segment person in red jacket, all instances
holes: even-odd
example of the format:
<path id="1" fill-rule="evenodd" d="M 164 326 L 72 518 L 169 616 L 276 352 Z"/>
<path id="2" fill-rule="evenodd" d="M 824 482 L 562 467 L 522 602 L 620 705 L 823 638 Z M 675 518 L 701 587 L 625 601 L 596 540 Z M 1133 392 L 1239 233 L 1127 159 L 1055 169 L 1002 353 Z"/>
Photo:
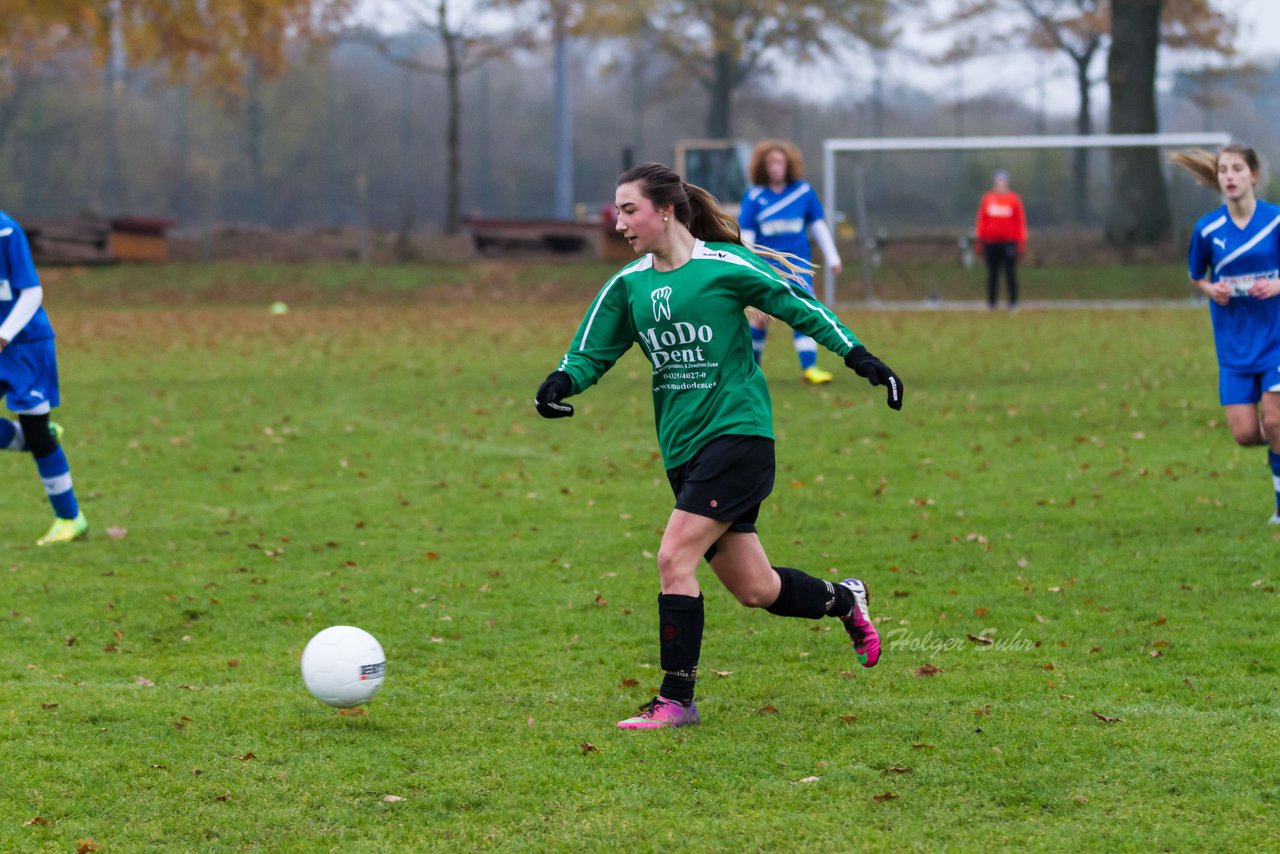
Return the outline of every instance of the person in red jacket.
<path id="1" fill-rule="evenodd" d="M 1016 310 L 1018 302 L 1017 261 L 1025 249 L 1027 234 L 1026 218 L 1021 198 L 1010 189 L 1008 172 L 1002 169 L 994 172 L 992 189 L 983 195 L 976 216 L 975 237 L 983 248 L 987 266 L 987 292 L 989 309 L 997 307 L 999 271 L 1003 268 L 1007 279 L 1010 311 Z"/>

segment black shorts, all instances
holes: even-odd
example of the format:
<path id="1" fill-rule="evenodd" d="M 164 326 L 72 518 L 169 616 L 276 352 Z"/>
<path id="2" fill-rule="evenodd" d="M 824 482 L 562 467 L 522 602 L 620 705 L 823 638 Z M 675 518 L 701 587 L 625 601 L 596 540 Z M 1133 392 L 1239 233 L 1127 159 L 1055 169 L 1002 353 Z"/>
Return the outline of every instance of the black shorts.
<path id="1" fill-rule="evenodd" d="M 688 462 L 666 471 L 676 499 L 676 509 L 702 516 L 730 522 L 730 531 L 754 532 L 761 502 L 772 492 L 775 475 L 774 440 L 765 437 L 730 435 L 715 438 L 702 447 Z"/>

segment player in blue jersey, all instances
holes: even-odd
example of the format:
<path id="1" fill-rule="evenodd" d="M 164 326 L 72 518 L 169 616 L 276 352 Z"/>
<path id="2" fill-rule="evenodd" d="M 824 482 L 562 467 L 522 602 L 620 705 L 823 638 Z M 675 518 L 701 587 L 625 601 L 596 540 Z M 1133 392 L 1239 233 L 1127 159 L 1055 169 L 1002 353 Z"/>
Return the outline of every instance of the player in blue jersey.
<path id="1" fill-rule="evenodd" d="M 803 179 L 803 156 L 795 146 L 783 140 L 770 139 L 760 142 L 753 151 L 748 172 L 754 185 L 743 197 L 739 218 L 742 241 L 747 246 L 756 245 L 800 259 L 804 269 L 802 285 L 813 295 L 811 237 L 818 244 L 828 267 L 838 274 L 842 268 L 841 260 L 825 220 L 824 209 L 814 189 Z M 818 384 L 831 382 L 832 374 L 816 366 L 818 346 L 814 339 L 794 330 L 793 339 L 805 383 Z M 768 315 L 753 309 L 749 314 L 754 353 L 758 364 L 762 356 L 767 335 Z"/>
<path id="2" fill-rule="evenodd" d="M 1254 149 L 1234 142 L 1215 153 L 1201 150 L 1174 153 L 1169 159 L 1191 173 L 1199 183 L 1219 190 L 1226 203 L 1196 221 L 1187 258 L 1192 282 L 1208 297 L 1219 369 L 1219 393 L 1234 440 L 1242 446 L 1269 445 L 1268 455 L 1277 508 L 1269 523 L 1280 524 L 1280 297 L 1280 207 L 1256 198 L 1256 186 L 1261 176 L 1261 164 Z"/>
<path id="3" fill-rule="evenodd" d="M 43 293 L 31 256 L 27 238 L 17 221 L 0 211 L 0 394 L 4 394 L 8 408 L 17 415 L 17 421 L 0 418 L 0 449 L 31 452 L 56 518 L 47 533 L 36 542 L 41 545 L 69 542 L 85 536 L 89 525 L 75 498 L 67 457 L 57 440 L 62 430 L 50 422 L 50 411 L 60 403 L 54 332 L 42 304 Z"/>

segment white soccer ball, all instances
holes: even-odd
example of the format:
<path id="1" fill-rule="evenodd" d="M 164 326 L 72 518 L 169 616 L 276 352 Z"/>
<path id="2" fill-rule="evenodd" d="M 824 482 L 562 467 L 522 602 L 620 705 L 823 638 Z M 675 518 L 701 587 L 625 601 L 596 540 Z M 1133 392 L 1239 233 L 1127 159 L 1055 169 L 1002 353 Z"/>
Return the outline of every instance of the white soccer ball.
<path id="1" fill-rule="evenodd" d="M 385 656 L 379 643 L 371 634 L 357 627 L 340 625 L 327 628 L 315 635 L 306 645 L 301 658 L 301 671 L 306 688 L 320 701 L 337 708 L 348 708 L 369 702 L 381 687 L 385 673 Z"/>

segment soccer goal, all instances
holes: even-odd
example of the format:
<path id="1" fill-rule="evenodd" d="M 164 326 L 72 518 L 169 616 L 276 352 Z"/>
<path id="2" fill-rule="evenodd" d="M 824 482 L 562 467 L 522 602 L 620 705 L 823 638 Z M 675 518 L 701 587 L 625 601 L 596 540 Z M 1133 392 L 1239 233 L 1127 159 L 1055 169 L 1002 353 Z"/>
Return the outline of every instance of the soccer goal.
<path id="1" fill-rule="evenodd" d="M 983 158 L 1003 164 L 1006 158 L 1022 158 L 1023 165 L 1015 179 L 1015 189 L 1023 191 L 1040 184 L 1047 195 L 1050 173 L 1056 174 L 1059 189 L 1071 182 L 1062 155 L 1079 151 L 1142 147 L 1165 149 L 1185 147 L 1215 148 L 1232 141 L 1229 133 L 1186 133 L 825 139 L 823 146 L 823 197 L 832 234 L 847 235 L 851 219 L 859 256 L 864 300 L 879 304 L 874 281 L 881 250 L 888 244 L 917 255 L 940 246 L 961 265 L 973 264 L 969 236 L 972 229 L 972 213 L 960 215 L 954 201 L 951 212 L 941 218 L 945 228 L 887 231 L 873 220 L 872 209 L 878 212 L 885 203 L 868 190 L 868 184 L 898 182 L 883 196 L 902 206 L 901 219 L 925 218 L 923 200 L 961 194 L 976 208 L 982 181 L 991 173 L 969 161 L 947 165 L 934 161 L 930 170 L 917 155 Z M 824 299 L 828 304 L 836 304 L 836 276 L 828 267 L 824 272 Z M 1043 207 L 1070 207 L 1073 188 L 1047 200 Z M 1046 159 L 1056 150 L 1060 159 L 1048 165 Z M 851 216 L 841 215 L 842 205 L 851 209 Z M 1038 225 L 1032 221 L 1033 240 Z"/>

